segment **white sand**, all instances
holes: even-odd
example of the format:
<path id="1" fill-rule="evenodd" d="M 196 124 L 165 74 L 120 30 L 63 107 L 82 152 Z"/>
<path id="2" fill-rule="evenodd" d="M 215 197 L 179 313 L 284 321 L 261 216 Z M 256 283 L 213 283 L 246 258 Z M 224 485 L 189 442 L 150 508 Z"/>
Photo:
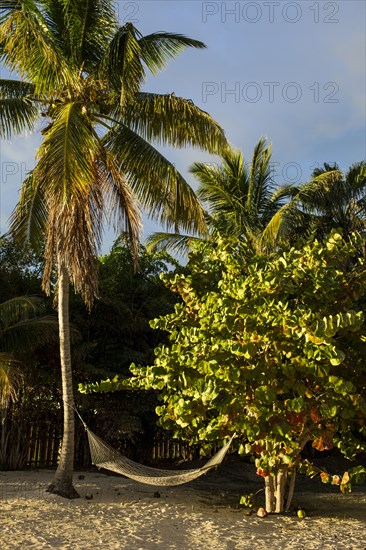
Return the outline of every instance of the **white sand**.
<path id="1" fill-rule="evenodd" d="M 234 507 L 239 495 L 247 492 L 244 487 L 238 487 L 236 479 L 220 480 L 220 472 L 211 472 L 200 480 L 183 486 L 159 489 L 160 497 L 154 496 L 156 488 L 134 482 L 121 477 L 108 476 L 98 472 L 83 473 L 84 479 L 79 479 L 80 472 L 75 473 L 75 485 L 82 498 L 70 501 L 45 492 L 45 488 L 52 477 L 52 471 L 0 472 L 0 550 L 33 548 L 37 550 L 54 548 L 78 550 L 105 549 L 147 550 L 154 549 L 204 550 L 255 549 L 278 550 L 345 549 L 366 550 L 366 487 L 344 497 L 335 490 L 325 493 L 317 488 L 314 492 L 302 486 L 296 500 L 307 509 L 308 515 L 303 521 L 294 516 L 269 516 L 263 519 L 254 516 L 246 517 L 244 511 Z M 250 478 L 247 488 L 252 489 Z M 90 500 L 85 499 L 89 495 L 94 497 Z"/>

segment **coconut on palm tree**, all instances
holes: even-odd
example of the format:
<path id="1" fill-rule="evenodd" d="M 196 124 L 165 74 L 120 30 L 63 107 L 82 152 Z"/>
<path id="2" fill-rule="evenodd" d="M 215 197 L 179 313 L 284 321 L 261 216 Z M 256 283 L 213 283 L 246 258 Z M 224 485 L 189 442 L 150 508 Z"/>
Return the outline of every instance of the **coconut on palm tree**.
<path id="1" fill-rule="evenodd" d="M 222 129 L 210 116 L 191 102 L 173 94 L 152 94 L 140 91 L 147 72 L 155 74 L 186 47 L 204 48 L 204 44 L 181 35 L 161 32 L 142 36 L 131 23 L 118 27 L 111 0 L 11 0 L 1 3 L 0 36 L 2 64 L 21 75 L 21 80 L 0 80 L 0 128 L 3 136 L 8 137 L 34 127 L 43 119 L 43 141 L 37 153 L 37 163 L 24 182 L 20 202 L 12 217 L 12 231 L 23 241 L 28 240 L 35 246 L 45 243 L 44 289 L 49 292 L 52 272 L 56 276 L 64 409 L 64 433 L 59 465 L 49 491 L 71 498 L 77 495 L 72 483 L 74 447 L 74 408 L 68 316 L 68 290 L 70 281 L 90 308 L 97 293 L 97 257 L 105 219 L 114 221 L 119 230 L 128 230 L 132 247 L 136 250 L 141 226 L 140 208 L 168 227 L 174 223 L 184 230 L 199 231 L 204 227 L 203 211 L 192 189 L 175 168 L 151 143 L 181 147 L 196 146 L 216 154 L 227 144 Z"/>

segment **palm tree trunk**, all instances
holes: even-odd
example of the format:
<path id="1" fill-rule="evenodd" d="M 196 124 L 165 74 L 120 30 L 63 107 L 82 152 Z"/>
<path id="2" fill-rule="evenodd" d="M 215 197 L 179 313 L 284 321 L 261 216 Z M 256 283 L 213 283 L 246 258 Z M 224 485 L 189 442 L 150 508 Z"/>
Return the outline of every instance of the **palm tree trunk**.
<path id="1" fill-rule="evenodd" d="M 69 316 L 69 278 L 67 270 L 63 262 L 60 260 L 58 270 L 58 308 L 60 351 L 60 357 L 62 381 L 62 389 L 64 408 L 64 421 L 62 445 L 59 463 L 53 481 L 47 489 L 47 491 L 67 498 L 78 498 L 79 496 L 73 485 L 74 451 L 74 405 L 71 360 Z"/>

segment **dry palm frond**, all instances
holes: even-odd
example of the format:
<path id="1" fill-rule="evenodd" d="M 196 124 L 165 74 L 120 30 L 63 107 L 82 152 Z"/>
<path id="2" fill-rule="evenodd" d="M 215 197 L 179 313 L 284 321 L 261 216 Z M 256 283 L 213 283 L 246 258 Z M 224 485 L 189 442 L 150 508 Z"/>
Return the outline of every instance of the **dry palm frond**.
<path id="1" fill-rule="evenodd" d="M 10 401 L 16 401 L 18 392 L 22 382 L 22 377 L 18 362 L 14 358 L 11 354 L 0 352 L 0 408 L 6 408 Z"/>

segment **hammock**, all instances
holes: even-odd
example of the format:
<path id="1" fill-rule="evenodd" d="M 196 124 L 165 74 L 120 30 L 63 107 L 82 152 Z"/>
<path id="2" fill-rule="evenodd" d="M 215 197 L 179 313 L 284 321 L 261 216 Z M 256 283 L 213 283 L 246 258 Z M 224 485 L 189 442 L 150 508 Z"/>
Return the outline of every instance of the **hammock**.
<path id="1" fill-rule="evenodd" d="M 87 432 L 92 461 L 98 468 L 103 468 L 122 475 L 142 483 L 158 486 L 173 486 L 183 484 L 191 481 L 205 474 L 211 469 L 217 467 L 223 460 L 231 444 L 233 438 L 235 434 L 230 439 L 205 465 L 197 469 L 179 470 L 169 470 L 154 468 L 139 464 L 122 455 L 105 442 L 91 431 L 83 422 L 85 428 Z"/>

